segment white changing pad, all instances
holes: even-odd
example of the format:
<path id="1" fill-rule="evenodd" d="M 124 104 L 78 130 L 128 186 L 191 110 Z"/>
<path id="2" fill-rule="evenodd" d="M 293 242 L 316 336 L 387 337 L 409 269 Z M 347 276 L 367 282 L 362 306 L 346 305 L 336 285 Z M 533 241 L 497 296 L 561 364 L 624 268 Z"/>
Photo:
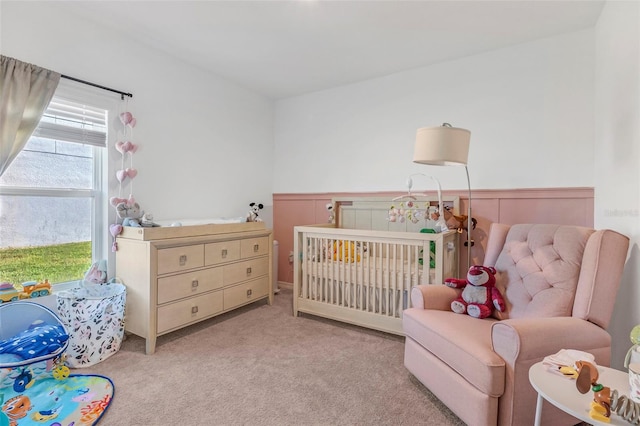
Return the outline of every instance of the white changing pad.
<path id="1" fill-rule="evenodd" d="M 241 223 L 246 222 L 246 217 L 234 217 L 232 218 L 221 218 L 199 219 L 187 219 L 165 220 L 159 220 L 154 222 L 159 225 L 164 227 L 173 226 L 186 226 L 199 225 L 218 224 Z"/>

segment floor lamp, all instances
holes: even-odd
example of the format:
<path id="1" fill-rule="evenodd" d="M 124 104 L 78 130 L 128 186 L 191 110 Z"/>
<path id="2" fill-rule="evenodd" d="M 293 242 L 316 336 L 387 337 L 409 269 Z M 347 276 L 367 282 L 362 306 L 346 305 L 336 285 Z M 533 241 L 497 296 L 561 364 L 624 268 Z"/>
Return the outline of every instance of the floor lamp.
<path id="1" fill-rule="evenodd" d="M 456 128 L 445 122 L 442 126 L 420 128 L 417 130 L 413 161 L 421 164 L 442 166 L 459 165 L 464 166 L 466 172 L 468 188 L 467 233 L 467 270 L 471 265 L 471 248 L 472 244 L 471 239 L 472 222 L 471 211 L 471 192 L 469 175 L 467 166 L 470 136 L 470 131 L 460 128 Z"/>

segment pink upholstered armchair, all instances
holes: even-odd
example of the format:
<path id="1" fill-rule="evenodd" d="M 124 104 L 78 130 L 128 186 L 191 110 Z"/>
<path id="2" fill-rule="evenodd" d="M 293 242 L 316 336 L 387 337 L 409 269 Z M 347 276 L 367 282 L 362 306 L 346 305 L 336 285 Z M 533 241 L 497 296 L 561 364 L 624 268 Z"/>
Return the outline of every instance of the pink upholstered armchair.
<path id="1" fill-rule="evenodd" d="M 497 286 L 506 299 L 507 309 L 499 318 L 478 319 L 451 311 L 450 304 L 460 291 L 443 285 L 417 286 L 411 292 L 412 307 L 404 311 L 403 326 L 406 337 L 405 348 L 405 367 L 422 383 L 468 425 L 532 425 L 535 417 L 536 395 L 528 380 L 528 371 L 531 366 L 561 349 L 576 349 L 592 353 L 598 365 L 609 366 L 610 360 L 611 338 L 607 331 L 628 249 L 628 238 L 611 230 L 596 230 L 574 226 L 521 224 L 511 226 L 493 223 L 490 231 L 484 265 L 496 267 Z M 580 422 L 549 405 L 543 411 L 542 425 L 572 425 Z"/>

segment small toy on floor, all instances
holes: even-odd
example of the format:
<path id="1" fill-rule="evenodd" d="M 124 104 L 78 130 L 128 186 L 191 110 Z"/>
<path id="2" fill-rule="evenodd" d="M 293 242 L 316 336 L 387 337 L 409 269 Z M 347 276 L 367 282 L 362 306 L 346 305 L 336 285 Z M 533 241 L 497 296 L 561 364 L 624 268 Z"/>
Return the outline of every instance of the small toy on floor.
<path id="1" fill-rule="evenodd" d="M 85 274 L 84 279 L 84 283 L 97 284 L 103 284 L 107 282 L 107 272 L 108 274 L 107 261 L 105 260 L 100 260 L 92 264 Z"/>
<path id="2" fill-rule="evenodd" d="M 51 285 L 47 279 L 41 282 L 35 281 L 28 281 L 21 284 L 18 283 L 14 284 L 7 282 L 0 282 L 0 303 L 9 302 L 45 296 L 51 294 Z"/>

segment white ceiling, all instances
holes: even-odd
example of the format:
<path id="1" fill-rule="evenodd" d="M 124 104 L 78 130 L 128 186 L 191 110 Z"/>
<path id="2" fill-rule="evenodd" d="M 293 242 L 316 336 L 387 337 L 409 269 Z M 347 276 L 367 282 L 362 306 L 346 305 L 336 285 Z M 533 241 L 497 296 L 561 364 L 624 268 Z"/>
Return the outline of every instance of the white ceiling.
<path id="1" fill-rule="evenodd" d="M 283 98 L 364 80 L 572 31 L 593 27 L 605 2 L 600 0 L 466 1 L 343 1 L 300 0 L 294 1 L 175 1 L 83 1 L 61 2 L 60 6 L 114 28 L 129 37 L 274 99 Z"/>

